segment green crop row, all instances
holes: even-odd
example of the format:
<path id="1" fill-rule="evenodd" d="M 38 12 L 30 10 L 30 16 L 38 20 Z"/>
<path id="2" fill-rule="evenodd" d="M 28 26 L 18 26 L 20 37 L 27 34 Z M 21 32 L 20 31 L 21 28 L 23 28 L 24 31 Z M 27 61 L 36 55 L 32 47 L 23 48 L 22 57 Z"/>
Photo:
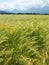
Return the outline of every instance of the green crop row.
<path id="1" fill-rule="evenodd" d="M 49 65 L 49 17 L 48 19 L 49 16 L 45 15 L 35 15 L 37 16 L 33 15 L 28 15 L 30 16 L 26 15 L 0 15 L 0 65 Z"/>

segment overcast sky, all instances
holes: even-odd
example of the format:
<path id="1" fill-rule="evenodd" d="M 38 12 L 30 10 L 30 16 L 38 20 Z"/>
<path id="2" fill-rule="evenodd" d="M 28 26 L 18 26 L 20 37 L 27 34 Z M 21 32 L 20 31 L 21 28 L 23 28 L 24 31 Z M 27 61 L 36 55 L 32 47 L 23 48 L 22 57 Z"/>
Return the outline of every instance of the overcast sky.
<path id="1" fill-rule="evenodd" d="M 15 9 L 24 10 L 34 7 L 42 7 L 49 6 L 49 0 L 0 0 L 0 10 L 3 10 L 8 9 L 10 10 Z"/>

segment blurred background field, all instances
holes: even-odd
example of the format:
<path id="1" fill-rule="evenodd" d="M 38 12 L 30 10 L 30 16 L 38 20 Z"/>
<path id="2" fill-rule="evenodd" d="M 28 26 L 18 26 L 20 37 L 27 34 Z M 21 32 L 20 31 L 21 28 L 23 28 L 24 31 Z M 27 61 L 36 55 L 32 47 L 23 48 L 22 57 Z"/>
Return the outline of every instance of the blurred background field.
<path id="1" fill-rule="evenodd" d="M 0 15 L 0 65 L 49 65 L 49 15 Z"/>

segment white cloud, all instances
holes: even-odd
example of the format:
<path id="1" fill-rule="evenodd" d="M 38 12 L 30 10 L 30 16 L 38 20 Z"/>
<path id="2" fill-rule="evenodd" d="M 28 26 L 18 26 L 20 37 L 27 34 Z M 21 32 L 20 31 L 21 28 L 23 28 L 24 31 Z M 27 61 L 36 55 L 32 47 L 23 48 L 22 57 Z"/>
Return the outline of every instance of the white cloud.
<path id="1" fill-rule="evenodd" d="M 9 9 L 11 10 L 12 9 L 15 7 L 15 2 L 10 3 L 6 2 L 2 2 L 4 3 L 0 3 L 0 10 Z"/>
<path id="2" fill-rule="evenodd" d="M 9 9 L 9 10 L 16 9 L 24 10 L 28 8 L 36 7 L 40 7 L 38 6 L 43 7 L 48 5 L 49 7 L 49 0 L 15 0 L 11 2 L 10 1 L 8 2 L 3 2 L 1 3 L 0 1 L 0 10 Z"/>

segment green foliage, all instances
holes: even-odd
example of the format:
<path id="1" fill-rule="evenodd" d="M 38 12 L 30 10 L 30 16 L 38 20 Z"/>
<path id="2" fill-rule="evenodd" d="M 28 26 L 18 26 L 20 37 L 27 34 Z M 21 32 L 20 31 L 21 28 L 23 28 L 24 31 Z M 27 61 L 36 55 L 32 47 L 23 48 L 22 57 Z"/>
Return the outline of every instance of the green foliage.
<path id="1" fill-rule="evenodd" d="M 33 15 L 28 15 L 30 16 L 26 15 L 0 15 L 0 65 L 49 65 L 49 21 L 48 23 L 49 17 L 48 19 L 49 16 L 48 15 L 44 16 L 46 15 L 35 15 L 37 16 Z"/>

